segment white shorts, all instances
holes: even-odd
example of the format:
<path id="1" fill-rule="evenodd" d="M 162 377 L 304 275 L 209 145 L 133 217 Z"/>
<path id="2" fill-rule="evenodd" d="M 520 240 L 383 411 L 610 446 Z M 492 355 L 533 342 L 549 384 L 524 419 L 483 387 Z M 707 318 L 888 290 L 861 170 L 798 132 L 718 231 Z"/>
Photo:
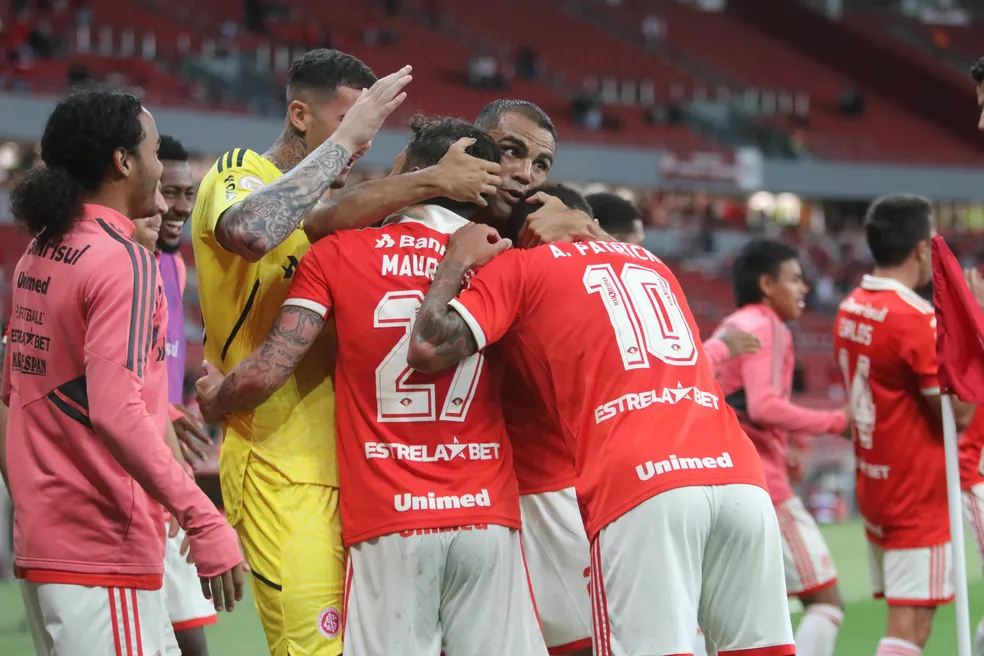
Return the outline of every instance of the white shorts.
<path id="1" fill-rule="evenodd" d="M 40 656 L 158 656 L 166 653 L 166 645 L 173 640 L 173 633 L 166 614 L 164 589 L 154 591 L 27 582 L 20 581 L 21 591 L 36 652 Z"/>
<path id="2" fill-rule="evenodd" d="M 950 603 L 954 597 L 951 546 L 949 542 L 929 547 L 893 550 L 885 549 L 868 541 L 868 548 L 871 585 L 874 598 L 884 598 L 889 606 L 936 606 Z"/>
<path id="3" fill-rule="evenodd" d="M 793 656 L 795 652 L 781 561 L 781 537 L 771 501 L 765 489 L 748 485 L 675 488 L 650 498 L 603 528 L 592 543 L 591 591 L 594 613 L 594 656 L 639 656 L 657 654 L 692 654 L 698 625 L 703 629 L 709 652 L 726 656 L 737 651 L 744 656 Z"/>
<path id="4" fill-rule="evenodd" d="M 186 533 L 182 528 L 174 538 L 168 538 L 166 542 L 164 566 L 164 586 L 166 597 L 166 606 L 169 618 L 175 632 L 186 630 L 211 624 L 217 622 L 217 615 L 212 602 L 204 597 L 199 576 L 195 565 L 187 562 L 186 557 L 180 555 L 180 547 Z"/>
<path id="5" fill-rule="evenodd" d="M 575 489 L 571 487 L 563 490 L 520 496 L 523 525 L 522 542 L 544 638 L 550 654 L 557 655 L 591 647 L 591 604 L 588 589 L 590 558 L 590 548 L 579 509 Z"/>
<path id="6" fill-rule="evenodd" d="M 977 545 L 979 558 L 982 569 L 984 569 L 984 483 L 980 483 L 967 490 L 962 491 L 964 517 L 971 527 L 973 535 Z"/>
<path id="7" fill-rule="evenodd" d="M 539 627 L 518 531 L 493 524 L 453 529 L 421 530 L 388 535 L 355 544 L 349 549 L 343 628 L 345 656 L 441 656 L 486 656 L 490 654 L 514 654 L 518 656 L 548 656 Z"/>
<path id="8" fill-rule="evenodd" d="M 837 573 L 825 541 L 814 519 L 798 497 L 794 497 L 774 506 L 783 540 L 783 560 L 787 592 L 791 596 L 806 596 L 835 585 L 837 581 Z"/>

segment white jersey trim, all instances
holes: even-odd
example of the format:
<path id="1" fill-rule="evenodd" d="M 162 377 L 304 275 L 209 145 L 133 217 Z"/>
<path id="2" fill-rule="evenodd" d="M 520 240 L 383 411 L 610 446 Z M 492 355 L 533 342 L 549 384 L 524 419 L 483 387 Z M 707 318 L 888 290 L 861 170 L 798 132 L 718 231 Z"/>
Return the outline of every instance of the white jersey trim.
<path id="1" fill-rule="evenodd" d="M 284 301 L 282 307 L 292 306 L 307 309 L 319 314 L 324 319 L 326 319 L 328 314 L 328 308 L 321 304 L 313 300 L 298 298 L 291 298 Z"/>
<path id="2" fill-rule="evenodd" d="M 864 289 L 871 291 L 894 291 L 907 303 L 915 309 L 924 314 L 934 314 L 935 310 L 933 306 L 910 288 L 895 280 L 867 274 L 863 276 L 860 286 Z"/>
<path id="3" fill-rule="evenodd" d="M 440 233 L 449 235 L 453 234 L 468 222 L 468 221 L 452 211 L 437 205 L 416 205 L 405 209 L 385 219 L 384 225 L 407 222 L 414 222 L 422 224 Z"/>
<path id="4" fill-rule="evenodd" d="M 939 396 L 941 393 L 941 389 L 938 385 L 934 387 L 922 388 L 921 391 L 922 395 L 927 396 Z"/>
<path id="5" fill-rule="evenodd" d="M 481 326 L 467 308 L 456 299 L 451 299 L 447 305 L 458 312 L 469 328 L 476 341 L 478 350 L 484 349 L 487 345 L 487 341 Z"/>

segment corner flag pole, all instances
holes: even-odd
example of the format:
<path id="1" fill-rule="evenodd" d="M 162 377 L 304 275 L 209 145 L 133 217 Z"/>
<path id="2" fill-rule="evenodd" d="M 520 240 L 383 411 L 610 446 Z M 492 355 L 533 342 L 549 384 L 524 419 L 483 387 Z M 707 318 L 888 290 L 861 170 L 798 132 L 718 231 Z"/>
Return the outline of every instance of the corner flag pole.
<path id="1" fill-rule="evenodd" d="M 958 438 L 951 400 L 948 394 L 941 394 L 948 506 L 950 527 L 956 609 L 957 647 L 957 656 L 972 656 L 965 548 L 962 515 L 962 499 L 960 486 L 958 452 Z"/>

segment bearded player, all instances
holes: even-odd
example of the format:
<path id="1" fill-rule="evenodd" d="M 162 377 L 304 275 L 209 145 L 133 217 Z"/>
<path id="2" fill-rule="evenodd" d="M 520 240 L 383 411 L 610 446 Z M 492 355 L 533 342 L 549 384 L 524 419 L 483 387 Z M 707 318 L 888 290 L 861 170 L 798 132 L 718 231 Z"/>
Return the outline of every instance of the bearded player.
<path id="1" fill-rule="evenodd" d="M 272 324 L 299 261 L 310 245 L 300 222 L 333 185 L 342 185 L 353 162 L 361 156 L 384 120 L 405 98 L 402 88 L 410 82 L 409 66 L 377 82 L 371 71 L 356 58 L 336 51 L 314 50 L 291 66 L 287 96 L 290 104 L 283 134 L 265 155 L 238 148 L 221 156 L 202 181 L 192 218 L 192 233 L 206 336 L 205 358 L 227 372 L 257 346 Z M 220 459 L 220 477 L 228 521 L 237 528 L 252 575 L 255 602 L 272 655 L 311 654 L 334 656 L 342 652 L 340 633 L 344 567 L 338 511 L 338 484 L 334 453 L 332 384 L 321 367 L 300 368 L 279 393 L 253 411 L 228 416 Z M 331 357 L 327 339 L 315 344 L 313 363 Z"/>
<path id="2" fill-rule="evenodd" d="M 410 325 L 449 238 L 477 207 L 437 197 L 392 217 L 380 229 L 340 232 L 316 243 L 303 259 L 277 321 L 266 342 L 223 379 L 212 374 L 199 382 L 200 405 L 207 416 L 252 407 L 274 393 L 303 359 L 331 314 L 337 323 L 338 438 L 345 540 L 350 550 L 346 592 L 345 653 L 350 656 L 413 655 L 547 654 L 536 619 L 520 541 L 520 511 L 510 449 L 499 405 L 501 373 L 498 363 L 478 353 L 454 371 L 437 376 L 415 375 L 406 365 Z M 453 119 L 442 119 L 417 129 L 405 153 L 405 173 L 433 165 L 458 141 L 471 138 L 467 152 L 493 161 L 500 156 L 492 140 L 473 126 Z"/>
<path id="3" fill-rule="evenodd" d="M 883 597 L 888 605 L 888 625 L 876 651 L 879 656 L 919 656 L 928 639 L 937 607 L 953 600 L 953 587 L 940 392 L 937 374 L 935 313 L 933 306 L 913 291 L 930 283 L 932 270 L 930 240 L 934 232 L 931 204 L 916 196 L 885 196 L 872 203 L 865 218 L 867 241 L 876 267 L 840 305 L 834 337 L 835 356 L 841 367 L 852 411 L 859 509 L 865 523 L 872 587 L 876 597 Z M 952 399 L 957 429 L 965 429 L 973 416 L 974 406 Z"/>

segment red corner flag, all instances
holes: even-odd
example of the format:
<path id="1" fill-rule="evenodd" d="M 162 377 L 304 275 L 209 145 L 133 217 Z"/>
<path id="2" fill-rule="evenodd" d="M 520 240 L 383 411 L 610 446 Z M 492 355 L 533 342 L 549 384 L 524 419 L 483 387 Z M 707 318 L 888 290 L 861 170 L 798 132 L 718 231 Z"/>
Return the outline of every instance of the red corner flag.
<path id="1" fill-rule="evenodd" d="M 936 314 L 938 373 L 942 394 L 953 393 L 963 402 L 984 403 L 984 345 L 981 340 L 984 330 L 984 314 L 967 285 L 959 263 L 940 235 L 932 237 L 932 256 L 934 305 Z"/>

